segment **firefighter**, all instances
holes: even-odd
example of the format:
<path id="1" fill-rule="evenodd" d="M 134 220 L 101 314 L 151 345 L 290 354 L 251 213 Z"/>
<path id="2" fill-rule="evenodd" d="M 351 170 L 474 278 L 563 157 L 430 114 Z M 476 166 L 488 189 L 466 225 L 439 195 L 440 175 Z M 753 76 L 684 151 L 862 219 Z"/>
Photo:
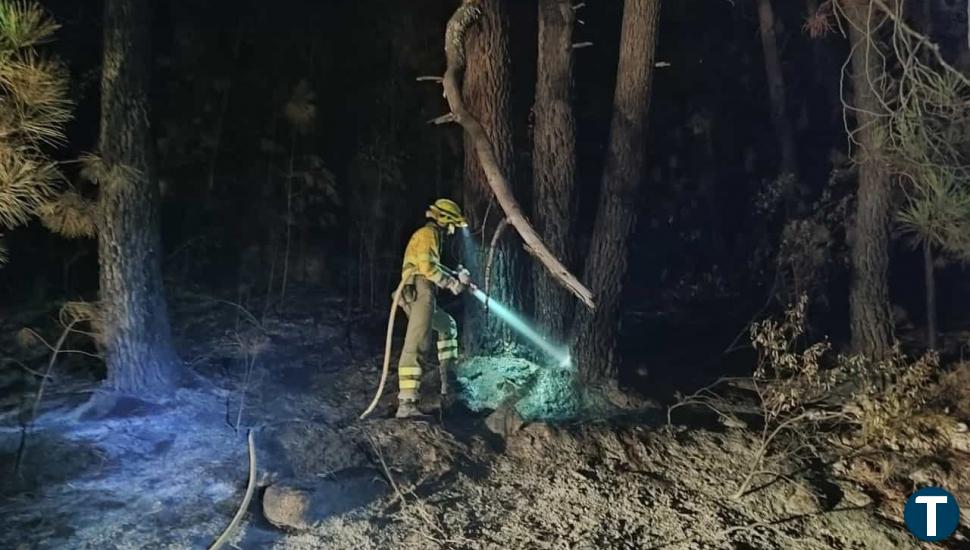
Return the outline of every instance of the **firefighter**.
<path id="1" fill-rule="evenodd" d="M 455 277 L 440 264 L 441 242 L 459 229 L 468 227 L 459 205 L 448 199 L 438 199 L 425 211 L 429 221 L 412 235 L 405 250 L 402 268 L 402 285 L 400 303 L 408 318 L 407 330 L 398 368 L 399 388 L 397 418 L 407 418 L 422 415 L 417 406 L 425 358 L 431 343 L 430 334 L 432 330 L 437 334 L 437 354 L 442 382 L 441 391 L 443 399 L 447 391 L 447 371 L 458 357 L 457 325 L 453 317 L 436 306 L 435 287 L 449 290 L 455 295 L 460 294 L 468 284 L 468 272 L 460 269 Z"/>

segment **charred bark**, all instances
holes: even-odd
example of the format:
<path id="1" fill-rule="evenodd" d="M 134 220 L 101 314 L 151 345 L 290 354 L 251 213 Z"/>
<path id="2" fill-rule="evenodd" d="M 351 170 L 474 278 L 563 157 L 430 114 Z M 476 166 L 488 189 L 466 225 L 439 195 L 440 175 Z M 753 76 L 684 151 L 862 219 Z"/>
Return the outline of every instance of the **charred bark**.
<path id="1" fill-rule="evenodd" d="M 451 112 L 433 121 L 437 123 L 457 122 L 464 128 L 469 142 L 473 145 L 494 197 L 510 223 L 521 237 L 528 251 L 549 270 L 560 283 L 591 309 L 596 308 L 592 292 L 575 277 L 549 250 L 524 215 L 504 173 L 499 166 L 493 146 L 481 123 L 466 109 L 460 88 L 462 72 L 466 69 L 465 37 L 482 13 L 478 0 L 463 0 L 447 24 L 445 43 L 447 66 L 442 82 L 446 99 Z"/>
<path id="2" fill-rule="evenodd" d="M 105 344 L 104 355 L 108 373 L 107 383 L 113 390 L 144 395 L 159 394 L 170 390 L 175 382 L 177 359 L 172 347 L 168 314 L 164 296 L 161 272 L 159 189 L 154 170 L 153 146 L 149 122 L 148 82 L 151 63 L 150 52 L 151 3 L 122 0 L 105 0 L 100 139 L 100 155 L 111 176 L 101 179 L 98 216 L 100 278 L 100 295 L 104 318 Z"/>
<path id="3" fill-rule="evenodd" d="M 480 123 L 493 149 L 497 168 L 510 179 L 514 172 L 513 133 L 510 100 L 511 66 L 508 8 L 503 0 L 480 0 L 477 5 L 481 13 L 476 25 L 468 30 L 465 43 L 467 60 L 462 95 L 467 112 Z M 491 208 L 492 193 L 476 149 L 475 138 L 465 132 L 465 148 L 463 200 L 471 227 L 483 233 L 474 237 L 482 245 L 465 255 L 467 266 L 478 280 L 484 280 L 485 255 L 492 235 L 502 218 L 498 208 Z M 521 298 L 516 288 L 521 261 L 521 251 L 511 238 L 499 240 L 496 247 L 489 288 L 492 297 L 519 310 Z M 464 331 L 466 349 L 473 353 L 495 351 L 497 346 L 511 337 L 506 328 L 499 320 L 490 319 L 480 302 L 466 296 Z"/>
<path id="4" fill-rule="evenodd" d="M 855 352 L 874 358 L 881 358 L 888 354 L 892 345 L 892 322 L 888 288 L 890 208 L 891 199 L 889 174 L 886 170 L 880 138 L 885 134 L 881 115 L 884 111 L 873 87 L 880 79 L 877 72 L 882 65 L 873 42 L 872 29 L 875 24 L 871 19 L 868 0 L 842 0 L 841 4 L 848 22 L 852 50 L 851 59 L 853 98 L 852 110 L 855 116 L 856 127 L 853 135 L 856 149 L 854 156 L 858 169 L 858 186 L 855 217 L 850 246 L 851 250 L 852 279 L 850 289 L 850 325 L 852 345 Z"/>
<path id="5" fill-rule="evenodd" d="M 608 381 L 615 378 L 617 366 L 616 355 L 621 291 L 627 274 L 628 242 L 634 227 L 639 206 L 639 191 L 644 178 L 647 119 L 651 95 L 661 0 L 625 0 L 612 120 L 604 174 L 592 239 L 585 266 L 584 277 L 589 282 L 599 302 L 595 311 L 578 310 L 573 325 L 573 358 L 586 382 Z"/>
<path id="6" fill-rule="evenodd" d="M 576 164 L 576 123 L 572 108 L 573 76 L 572 38 L 575 13 L 571 2 L 563 0 L 540 0 L 538 11 L 538 48 L 536 94 L 533 110 L 534 121 L 533 156 L 533 217 L 539 233 L 554 255 L 570 268 L 573 255 L 571 228 L 575 190 Z M 533 273 L 535 292 L 534 309 L 536 317 L 551 337 L 562 341 L 573 308 L 569 295 L 542 266 L 535 266 Z"/>

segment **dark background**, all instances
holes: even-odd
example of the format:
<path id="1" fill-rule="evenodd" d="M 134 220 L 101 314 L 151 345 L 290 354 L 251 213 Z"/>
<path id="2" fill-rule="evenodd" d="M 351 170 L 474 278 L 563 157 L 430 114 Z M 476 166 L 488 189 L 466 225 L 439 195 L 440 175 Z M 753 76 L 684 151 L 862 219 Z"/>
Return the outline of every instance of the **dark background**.
<path id="1" fill-rule="evenodd" d="M 461 196 L 461 131 L 425 123 L 445 111 L 439 87 L 414 79 L 443 72 L 443 29 L 454 3 L 428 0 L 236 1 L 159 0 L 154 26 L 153 117 L 163 195 L 164 270 L 170 288 L 205 288 L 247 301 L 264 293 L 271 270 L 277 270 L 286 223 L 287 179 L 291 164 L 301 174 L 293 217 L 293 284 L 327 289 L 347 297 L 350 309 L 382 312 L 397 275 L 399 256 L 409 232 L 420 223 L 426 203 L 441 195 Z M 628 368 L 663 360 L 672 365 L 721 351 L 764 304 L 775 279 L 773 263 L 783 219 L 776 206 L 764 209 L 758 203 L 777 172 L 778 150 L 774 141 L 754 3 L 719 0 L 677 0 L 664 4 L 650 123 L 648 174 L 626 290 L 623 331 Z M 851 200 L 852 176 L 838 92 L 840 68 L 847 52 L 844 39 L 836 33 L 814 40 L 801 30 L 806 11 L 802 3 L 778 2 L 775 9 L 790 112 L 797 134 L 800 169 L 812 202 L 829 189 L 832 201 Z M 581 13 L 574 39 L 594 44 L 575 53 L 576 111 L 578 122 L 580 251 L 585 249 L 592 223 L 608 131 L 622 2 L 593 0 Z M 97 296 L 96 243 L 59 239 L 35 223 L 10 235 L 11 263 L 0 272 L 0 301 L 5 307 Z M 69 147 L 57 153 L 65 162 L 93 149 L 97 139 L 101 42 L 100 2 L 44 1 L 62 27 L 52 48 L 70 67 L 76 116 L 69 130 Z M 529 206 L 531 108 L 535 73 L 536 13 L 532 2 L 512 2 L 513 101 L 517 168 L 514 181 L 521 202 Z M 834 232 L 826 248 L 826 276 L 813 307 L 815 330 L 842 342 L 847 335 L 847 276 L 844 260 L 844 235 Z M 893 254 L 892 299 L 915 320 L 923 314 L 921 257 L 899 242 Z M 952 264 L 939 272 L 941 328 L 955 327 L 970 298 L 965 269 Z M 936 36 L 950 59 L 959 57 L 965 25 L 952 1 L 938 0 Z M 311 131 L 297 135 L 284 116 L 284 107 L 301 80 L 313 91 L 316 117 Z M 71 163 L 64 168 L 70 182 L 85 191 Z"/>

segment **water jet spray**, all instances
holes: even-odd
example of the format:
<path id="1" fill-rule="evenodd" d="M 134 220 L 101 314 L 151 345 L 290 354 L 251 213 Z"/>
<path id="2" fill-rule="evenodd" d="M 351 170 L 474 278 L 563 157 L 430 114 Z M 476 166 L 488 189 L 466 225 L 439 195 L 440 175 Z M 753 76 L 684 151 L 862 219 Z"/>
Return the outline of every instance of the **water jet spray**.
<path id="1" fill-rule="evenodd" d="M 469 283 L 468 288 L 469 293 L 483 304 L 489 312 L 494 314 L 522 337 L 554 359 L 559 367 L 566 368 L 573 366 L 568 348 L 555 345 L 538 333 L 523 316 L 513 311 L 484 292 L 474 283 Z M 453 276 L 458 277 L 458 272 L 449 272 Z"/>

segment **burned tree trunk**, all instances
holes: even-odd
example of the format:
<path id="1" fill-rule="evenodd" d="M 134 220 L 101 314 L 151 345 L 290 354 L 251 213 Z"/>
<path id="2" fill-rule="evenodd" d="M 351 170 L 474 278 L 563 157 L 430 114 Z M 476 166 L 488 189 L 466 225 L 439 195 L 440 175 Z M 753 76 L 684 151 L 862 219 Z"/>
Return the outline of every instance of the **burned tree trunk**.
<path id="1" fill-rule="evenodd" d="M 467 111 L 479 121 L 492 145 L 499 170 L 511 179 L 513 172 L 513 133 L 510 102 L 511 70 L 508 8 L 503 0 L 482 0 L 476 3 L 481 13 L 476 25 L 468 29 L 466 39 L 467 64 L 462 93 Z M 493 199 L 473 138 L 466 133 L 463 201 L 472 229 L 484 231 L 473 238 L 480 244 L 476 250 L 466 251 L 464 259 L 475 278 L 484 284 L 485 260 L 491 236 L 502 218 L 500 208 L 491 207 Z M 491 270 L 491 280 L 487 283 L 492 298 L 518 309 L 522 301 L 516 287 L 521 260 L 520 248 L 512 239 L 500 239 Z M 473 298 L 466 297 L 464 330 L 466 350 L 473 353 L 495 351 L 494 347 L 508 339 L 507 329 L 499 320 L 490 320 L 482 304 Z"/>
<path id="2" fill-rule="evenodd" d="M 771 107 L 771 118 L 780 150 L 781 160 L 779 170 L 779 176 L 790 179 L 786 186 L 786 197 L 791 197 L 797 175 L 797 160 L 794 134 L 787 110 L 785 81 L 780 58 L 775 30 L 775 18 L 771 0 L 758 0 L 759 27 L 764 57 L 765 67 Z"/>
<path id="3" fill-rule="evenodd" d="M 855 114 L 856 126 L 852 137 L 857 150 L 854 154 L 858 170 L 858 186 L 855 217 L 851 241 L 852 278 L 850 292 L 850 325 L 852 345 L 855 352 L 874 358 L 884 357 L 892 346 L 892 320 L 890 310 L 888 290 L 890 206 L 890 179 L 885 167 L 881 140 L 884 133 L 883 108 L 873 86 L 880 81 L 879 71 L 882 64 L 875 46 L 868 0 L 840 0 L 848 22 L 852 50 L 851 59 L 853 98 L 851 110 Z"/>
<path id="4" fill-rule="evenodd" d="M 586 259 L 584 278 L 589 281 L 598 301 L 596 311 L 578 310 L 573 325 L 573 358 L 586 382 L 608 381 L 615 378 L 617 337 L 619 329 L 619 305 L 623 283 L 627 274 L 628 242 L 634 227 L 639 206 L 639 189 L 644 178 L 647 119 L 652 89 L 660 0 L 625 0 L 610 137 L 598 207 L 590 249 Z"/>
<path id="5" fill-rule="evenodd" d="M 148 83 L 151 63 L 150 52 L 151 3 L 122 0 L 105 0 L 100 140 L 99 145 L 104 175 L 99 178 L 100 192 L 98 214 L 100 294 L 104 318 L 105 347 L 104 353 L 108 374 L 107 384 L 114 390 L 145 395 L 164 393 L 172 388 L 176 376 L 177 359 L 171 345 L 169 320 L 164 297 L 160 265 L 159 190 L 153 167 L 153 147 L 149 123 Z"/>
<path id="6" fill-rule="evenodd" d="M 576 124 L 572 108 L 572 39 L 575 14 L 571 1 L 562 0 L 540 0 L 538 14 L 538 48 L 536 94 L 533 110 L 534 121 L 533 186 L 534 197 L 533 218 L 540 234 L 551 250 L 565 265 L 570 266 L 573 253 L 570 243 L 576 171 Z M 534 312 L 539 322 L 554 339 L 562 340 L 573 308 L 570 296 L 542 266 L 534 266 L 533 275 L 535 289 Z"/>

